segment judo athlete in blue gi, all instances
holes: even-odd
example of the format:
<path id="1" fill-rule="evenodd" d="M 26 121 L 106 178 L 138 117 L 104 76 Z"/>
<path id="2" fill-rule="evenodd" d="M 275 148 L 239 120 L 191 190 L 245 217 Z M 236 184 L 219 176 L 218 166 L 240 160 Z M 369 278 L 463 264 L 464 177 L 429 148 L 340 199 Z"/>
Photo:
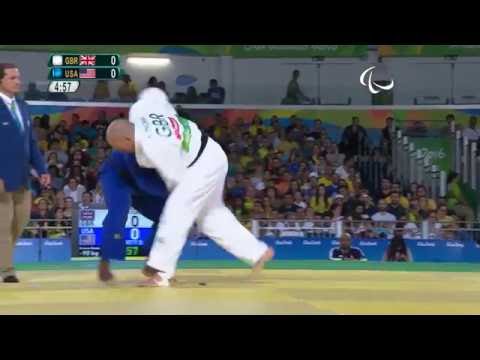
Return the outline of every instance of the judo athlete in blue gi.
<path id="1" fill-rule="evenodd" d="M 113 151 L 100 170 L 100 179 L 108 212 L 103 224 L 103 236 L 101 248 L 101 259 L 98 270 L 99 280 L 104 281 L 113 280 L 113 275 L 110 269 L 110 260 L 125 260 L 126 246 L 124 236 L 124 230 L 130 207 L 135 209 L 144 216 L 154 222 L 151 238 L 145 241 L 145 248 L 149 253 L 156 230 L 168 193 L 165 184 L 158 174 L 155 169 L 142 168 L 138 165 L 134 154 L 128 154 L 117 151 Z"/>

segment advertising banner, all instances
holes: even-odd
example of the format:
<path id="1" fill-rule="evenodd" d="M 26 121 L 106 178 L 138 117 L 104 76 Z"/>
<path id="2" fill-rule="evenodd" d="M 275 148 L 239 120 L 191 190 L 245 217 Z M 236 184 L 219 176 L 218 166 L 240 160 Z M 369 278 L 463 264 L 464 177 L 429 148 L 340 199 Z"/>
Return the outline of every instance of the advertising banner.
<path id="1" fill-rule="evenodd" d="M 480 56 L 480 45 L 379 45 L 378 50 L 380 56 L 387 57 L 434 57 L 457 56 Z"/>

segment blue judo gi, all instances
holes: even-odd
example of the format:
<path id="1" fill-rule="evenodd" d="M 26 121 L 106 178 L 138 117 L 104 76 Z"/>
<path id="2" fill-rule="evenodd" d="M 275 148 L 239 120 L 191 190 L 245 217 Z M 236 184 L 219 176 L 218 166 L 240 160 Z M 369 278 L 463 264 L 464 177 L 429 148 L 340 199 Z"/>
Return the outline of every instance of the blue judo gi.
<path id="1" fill-rule="evenodd" d="M 154 169 L 141 168 L 136 161 L 135 155 L 112 151 L 111 155 L 103 164 L 99 175 L 108 211 L 103 223 L 103 236 L 101 248 L 101 260 L 124 260 L 126 249 L 124 230 L 130 207 L 134 208 L 146 217 L 154 222 L 152 236 L 145 240 L 145 248 L 149 251 L 152 244 L 158 222 L 168 195 L 165 184 L 158 174 Z"/>

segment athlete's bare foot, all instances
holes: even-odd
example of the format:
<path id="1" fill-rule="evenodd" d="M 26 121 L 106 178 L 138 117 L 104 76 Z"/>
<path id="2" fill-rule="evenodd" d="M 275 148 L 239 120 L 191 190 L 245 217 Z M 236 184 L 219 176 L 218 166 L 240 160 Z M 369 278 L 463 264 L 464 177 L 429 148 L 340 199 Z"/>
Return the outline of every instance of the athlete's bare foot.
<path id="1" fill-rule="evenodd" d="M 266 262 L 270 261 L 274 256 L 274 252 L 273 248 L 269 247 L 262 256 L 254 265 L 252 268 L 252 272 L 255 274 L 260 272 L 264 267 Z"/>
<path id="2" fill-rule="evenodd" d="M 98 276 L 100 281 L 104 282 L 108 282 L 113 280 L 114 278 L 113 274 L 110 269 L 110 264 L 108 260 L 101 260 L 98 267 Z"/>
<path id="3" fill-rule="evenodd" d="M 164 273 L 147 265 L 146 264 L 142 271 L 142 274 L 146 276 L 146 279 L 141 282 L 140 282 L 139 286 L 142 287 L 169 287 L 170 285 L 169 280 L 165 277 Z"/>

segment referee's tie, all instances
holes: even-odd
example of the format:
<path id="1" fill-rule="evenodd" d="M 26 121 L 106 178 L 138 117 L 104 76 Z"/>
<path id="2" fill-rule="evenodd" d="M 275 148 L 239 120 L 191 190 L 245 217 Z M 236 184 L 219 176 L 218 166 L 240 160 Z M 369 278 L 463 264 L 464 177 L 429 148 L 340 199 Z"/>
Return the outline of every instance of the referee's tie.
<path id="1" fill-rule="evenodd" d="M 24 126 L 22 120 L 18 117 L 17 113 L 17 109 L 15 100 L 13 101 L 12 101 L 10 109 L 13 117 L 16 120 L 17 124 L 22 133 L 24 130 Z"/>

